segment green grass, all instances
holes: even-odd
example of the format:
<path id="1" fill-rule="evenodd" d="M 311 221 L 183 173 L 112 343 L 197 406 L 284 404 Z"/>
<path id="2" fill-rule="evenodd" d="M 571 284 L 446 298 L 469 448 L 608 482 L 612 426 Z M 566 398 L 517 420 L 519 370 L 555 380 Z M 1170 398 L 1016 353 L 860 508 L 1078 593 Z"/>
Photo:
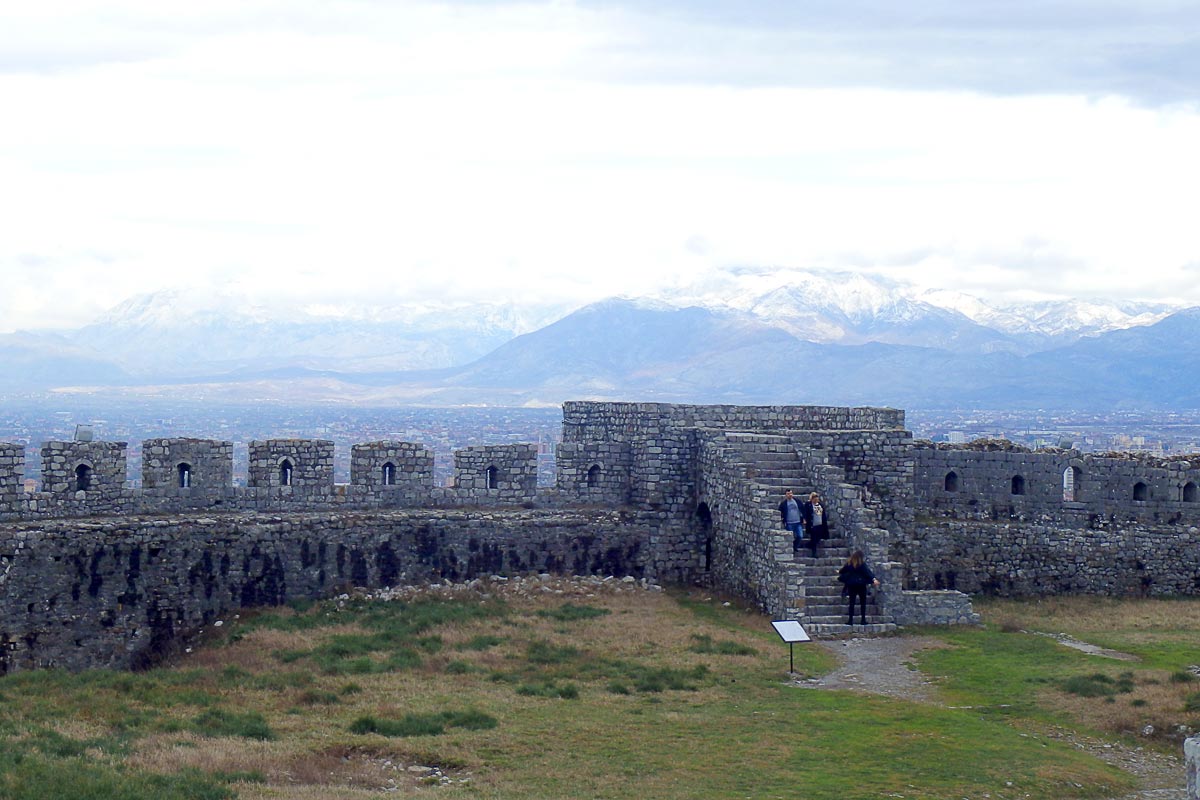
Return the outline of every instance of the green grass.
<path id="1" fill-rule="evenodd" d="M 543 609 L 536 612 L 539 616 L 563 622 L 571 622 L 592 619 L 610 614 L 607 609 L 584 605 L 578 606 L 570 603 L 566 603 L 556 609 Z"/>
<path id="2" fill-rule="evenodd" d="M 426 632 L 438 626 L 506 616 L 508 610 L 500 603 L 463 604 L 439 600 L 422 600 L 406 603 L 357 599 L 348 601 L 327 601 L 319 603 L 294 603 L 289 614 L 282 609 L 249 617 L 242 629 L 229 636 L 235 642 L 254 630 L 272 630 L 292 632 L 312 631 L 333 625 L 358 627 L 363 632 L 332 635 L 315 648 L 300 650 L 283 650 L 276 654 L 281 663 L 290 664 L 306 661 L 326 675 L 358 675 L 414 669 L 422 664 L 426 655 L 439 652 L 444 645 L 440 636 L 421 636 Z"/>
<path id="3" fill-rule="evenodd" d="M 693 644 L 689 647 L 689 651 L 696 653 L 718 654 L 725 655 L 757 655 L 757 650 L 752 647 L 728 640 L 714 641 L 710 635 L 704 634 L 692 634 Z"/>
<path id="4" fill-rule="evenodd" d="M 474 636 L 468 641 L 459 646 L 459 650 L 470 650 L 481 651 L 493 648 L 501 644 L 507 640 L 503 637 L 487 634 Z"/>
<path id="5" fill-rule="evenodd" d="M 1083 697 L 1111 697 L 1117 694 L 1126 694 L 1134 691 L 1134 686 L 1132 673 L 1126 672 L 1116 679 L 1104 673 L 1093 673 L 1086 675 L 1074 675 L 1062 680 L 1060 685 L 1064 691 Z"/>
<path id="6" fill-rule="evenodd" d="M 491 729 L 497 727 L 497 719 L 476 710 L 458 712 L 444 712 L 429 714 L 409 714 L 399 719 L 381 719 L 369 716 L 357 718 L 349 727 L 350 733 L 361 734 L 377 734 L 390 737 L 432 736 L 445 734 L 447 728 L 460 728 L 474 731 Z"/>
<path id="7" fill-rule="evenodd" d="M 261 714 L 253 711 L 239 713 L 220 709 L 210 709 L 191 720 L 191 728 L 202 735 L 212 737 L 240 737 L 250 739 L 267 740 L 274 739 L 275 735 Z"/>
<path id="8" fill-rule="evenodd" d="M 6 800 L 140 800 L 229 800 L 235 796 L 221 777 L 204 775 L 192 770 L 183 770 L 173 775 L 155 775 L 135 772 L 108 765 L 99 765 L 82 758 L 52 759 L 0 750 L 0 796 Z"/>
<path id="9" fill-rule="evenodd" d="M 1156 630 L 1119 624 L 1125 606 L 1106 607 L 1108 642 L 1124 642 L 1154 656 L 1138 663 L 1100 660 L 1012 626 L 920 630 L 947 646 L 919 651 L 915 663 L 938 683 L 940 704 L 796 687 L 787 675 L 788 651 L 763 616 L 697 593 L 602 594 L 580 605 L 554 600 L 311 603 L 243 617 L 225 628 L 226 639 L 172 667 L 140 673 L 19 673 L 0 678 L 0 798 L 215 800 L 330 796 L 355 800 L 380 795 L 354 767 L 388 760 L 466 771 L 472 782 L 438 787 L 441 798 L 759 798 L 804 796 L 805 800 L 862 800 L 888 797 L 1082 800 L 1118 796 L 1132 789 L 1132 778 L 1045 731 L 1050 725 L 1113 739 L 1088 714 L 1107 704 L 1130 716 L 1164 713 L 1161 697 L 1174 698 L 1170 722 L 1200 719 L 1200 692 L 1180 675 L 1195 662 L 1198 625 Z M 796 671 L 817 676 L 834 665 L 828 651 L 816 644 L 795 647 Z M 1093 642 L 1083 631 L 1070 630 L 1051 614 L 1054 627 Z"/>

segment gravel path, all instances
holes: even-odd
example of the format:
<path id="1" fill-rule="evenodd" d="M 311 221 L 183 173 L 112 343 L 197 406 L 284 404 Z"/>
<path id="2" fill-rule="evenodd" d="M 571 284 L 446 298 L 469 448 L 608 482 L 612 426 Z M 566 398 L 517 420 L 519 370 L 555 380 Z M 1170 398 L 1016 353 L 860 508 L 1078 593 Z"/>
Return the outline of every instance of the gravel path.
<path id="1" fill-rule="evenodd" d="M 911 657 L 918 650 L 944 646 L 937 638 L 925 637 L 886 636 L 886 637 L 821 640 L 815 642 L 839 659 L 839 666 L 833 672 L 811 680 L 796 680 L 796 686 L 817 689 L 837 689 L 867 692 L 940 705 L 935 684 L 927 679 L 916 669 Z M 1054 728 L 1046 736 L 1066 741 L 1139 778 L 1142 787 L 1138 792 L 1109 800 L 1188 800 L 1183 759 L 1144 748 L 1087 738 L 1065 728 Z"/>

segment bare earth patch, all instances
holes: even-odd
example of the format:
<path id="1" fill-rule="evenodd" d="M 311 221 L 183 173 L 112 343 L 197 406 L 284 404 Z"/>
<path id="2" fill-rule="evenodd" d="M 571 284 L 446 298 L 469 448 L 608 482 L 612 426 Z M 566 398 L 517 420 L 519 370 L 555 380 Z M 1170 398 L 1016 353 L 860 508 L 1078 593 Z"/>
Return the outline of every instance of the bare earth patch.
<path id="1" fill-rule="evenodd" d="M 942 704 L 938 698 L 936 685 L 917 670 L 911 660 L 913 654 L 922 649 L 946 646 L 933 637 L 908 636 L 819 640 L 813 644 L 827 650 L 839 660 L 839 668 L 819 678 L 795 681 L 796 685 L 807 688 L 849 690 L 878 694 L 921 702 Z M 1188 800 L 1184 765 L 1181 757 L 1168 755 L 1142 747 L 1093 739 L 1064 728 L 1055 728 L 1043 735 L 1069 742 L 1106 762 L 1138 777 L 1143 786 L 1138 792 L 1109 800 Z M 1082 643 L 1071 640 L 1063 644 L 1089 652 Z M 1105 651 L 1093 653 L 1111 658 L 1125 656 Z"/>

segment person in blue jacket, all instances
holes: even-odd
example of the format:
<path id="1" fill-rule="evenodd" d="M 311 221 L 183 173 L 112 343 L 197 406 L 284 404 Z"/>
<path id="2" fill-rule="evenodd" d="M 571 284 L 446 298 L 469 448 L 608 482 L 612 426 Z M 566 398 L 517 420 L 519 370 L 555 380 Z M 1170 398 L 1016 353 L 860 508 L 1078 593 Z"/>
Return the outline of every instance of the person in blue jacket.
<path id="1" fill-rule="evenodd" d="M 866 563 L 864 553 L 860 550 L 855 550 L 839 571 L 838 580 L 844 584 L 849 600 L 847 625 L 853 625 L 854 607 L 856 597 L 860 603 L 860 616 L 861 624 L 866 625 L 865 613 L 867 585 L 871 585 L 877 588 L 880 584 Z"/>
<path id="2" fill-rule="evenodd" d="M 783 501 L 779 504 L 779 509 L 783 526 L 793 533 L 793 551 L 799 550 L 801 544 L 801 534 L 803 523 L 803 504 L 794 498 L 792 490 L 788 489 L 785 493 Z"/>

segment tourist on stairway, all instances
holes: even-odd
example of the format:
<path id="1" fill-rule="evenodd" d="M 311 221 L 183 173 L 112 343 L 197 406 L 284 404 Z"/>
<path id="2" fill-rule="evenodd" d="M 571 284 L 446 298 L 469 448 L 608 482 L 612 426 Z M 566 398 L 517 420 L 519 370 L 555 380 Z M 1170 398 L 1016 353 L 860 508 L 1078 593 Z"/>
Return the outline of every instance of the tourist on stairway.
<path id="1" fill-rule="evenodd" d="M 801 510 L 805 531 L 809 539 L 809 544 L 812 555 L 815 559 L 820 540 L 829 538 L 827 513 L 822 504 L 818 492 L 811 492 L 808 500 L 804 503 Z"/>
<path id="2" fill-rule="evenodd" d="M 853 621 L 855 600 L 858 599 L 860 604 L 860 618 L 861 624 L 866 625 L 866 593 L 868 584 L 878 588 L 880 584 L 866 563 L 864 553 L 860 550 L 855 550 L 839 571 L 838 580 L 844 584 L 846 593 L 849 598 L 847 625 L 852 625 Z"/>
<path id="3" fill-rule="evenodd" d="M 788 489 L 785 493 L 784 499 L 779 506 L 783 526 L 793 533 L 793 550 L 797 551 L 801 547 L 803 518 L 802 514 L 801 503 L 794 498 L 792 490 Z"/>

